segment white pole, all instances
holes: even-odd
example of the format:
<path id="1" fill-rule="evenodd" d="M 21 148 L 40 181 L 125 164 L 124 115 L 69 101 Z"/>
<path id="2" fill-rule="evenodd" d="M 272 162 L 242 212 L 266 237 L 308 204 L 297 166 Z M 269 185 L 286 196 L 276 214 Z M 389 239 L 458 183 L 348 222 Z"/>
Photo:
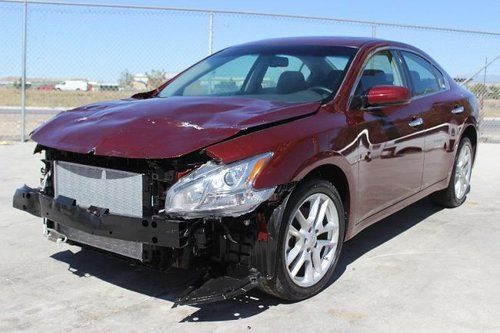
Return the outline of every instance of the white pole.
<path id="1" fill-rule="evenodd" d="M 25 142 L 26 138 L 25 137 L 25 127 L 26 105 L 26 84 L 27 50 L 27 24 L 28 8 L 28 4 L 27 0 L 25 0 L 24 3 L 23 21 L 22 34 L 22 67 L 21 90 L 21 108 L 20 131 L 21 131 L 20 136 L 21 142 Z"/>
<path id="2" fill-rule="evenodd" d="M 208 46 L 208 53 L 209 55 L 213 53 L 213 35 L 214 31 L 213 24 L 214 14 L 215 13 L 211 12 L 209 14 L 209 27 Z"/>

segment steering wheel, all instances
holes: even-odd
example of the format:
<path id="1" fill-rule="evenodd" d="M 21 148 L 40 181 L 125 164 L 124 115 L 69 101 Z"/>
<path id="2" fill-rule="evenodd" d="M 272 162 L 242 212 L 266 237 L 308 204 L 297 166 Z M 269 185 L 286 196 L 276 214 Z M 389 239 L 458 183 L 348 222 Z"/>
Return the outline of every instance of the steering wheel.
<path id="1" fill-rule="evenodd" d="M 326 93 L 328 95 L 332 94 L 333 92 L 334 91 L 330 89 L 323 86 L 314 86 L 309 88 L 310 89 L 317 92 L 321 94 Z"/>

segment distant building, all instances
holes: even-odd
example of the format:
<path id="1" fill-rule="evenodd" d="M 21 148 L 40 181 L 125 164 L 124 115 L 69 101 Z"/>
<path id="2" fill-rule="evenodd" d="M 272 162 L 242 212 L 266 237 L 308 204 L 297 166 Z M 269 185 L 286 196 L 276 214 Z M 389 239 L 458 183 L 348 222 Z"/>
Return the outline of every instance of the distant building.
<path id="1" fill-rule="evenodd" d="M 120 88 L 119 84 L 115 83 L 111 83 L 93 82 L 89 82 L 89 90 L 94 91 L 116 91 L 120 90 Z"/>
<path id="2" fill-rule="evenodd" d="M 3 77 L 5 78 L 0 78 L 0 87 L 12 87 L 16 86 L 17 85 L 15 84 L 20 82 L 20 78 L 18 77 Z"/>

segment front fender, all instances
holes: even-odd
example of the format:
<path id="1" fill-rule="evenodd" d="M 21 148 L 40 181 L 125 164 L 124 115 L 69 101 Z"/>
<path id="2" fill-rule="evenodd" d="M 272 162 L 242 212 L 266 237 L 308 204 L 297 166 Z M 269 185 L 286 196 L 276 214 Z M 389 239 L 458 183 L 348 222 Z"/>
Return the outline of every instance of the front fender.
<path id="1" fill-rule="evenodd" d="M 338 147 L 338 138 L 341 126 L 346 126 L 346 119 L 344 114 L 321 110 L 316 114 L 284 124 L 243 135 L 207 148 L 207 154 L 216 159 L 226 164 L 266 152 L 273 152 L 274 156 L 255 181 L 255 188 L 267 188 L 290 183 L 301 179 L 316 167 L 327 164 L 333 164 L 342 169 L 349 181 L 353 180 L 352 164 L 339 152 L 344 147 Z"/>

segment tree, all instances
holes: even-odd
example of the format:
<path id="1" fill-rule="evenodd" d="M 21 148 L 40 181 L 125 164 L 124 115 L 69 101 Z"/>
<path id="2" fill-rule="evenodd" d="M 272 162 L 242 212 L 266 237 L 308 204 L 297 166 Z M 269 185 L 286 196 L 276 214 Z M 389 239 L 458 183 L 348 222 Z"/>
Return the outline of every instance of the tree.
<path id="1" fill-rule="evenodd" d="M 134 77 L 127 69 L 123 71 L 120 76 L 119 83 L 120 86 L 125 88 L 129 88 L 133 86 Z"/>
<path id="2" fill-rule="evenodd" d="M 148 82 L 147 84 L 148 88 L 152 89 L 156 88 L 166 81 L 166 72 L 162 70 L 150 70 L 152 71 L 146 73 L 147 79 L 148 77 Z"/>
<path id="3" fill-rule="evenodd" d="M 20 89 L 22 86 L 22 78 L 16 78 L 14 82 L 13 83 L 13 87 L 17 89 Z"/>

